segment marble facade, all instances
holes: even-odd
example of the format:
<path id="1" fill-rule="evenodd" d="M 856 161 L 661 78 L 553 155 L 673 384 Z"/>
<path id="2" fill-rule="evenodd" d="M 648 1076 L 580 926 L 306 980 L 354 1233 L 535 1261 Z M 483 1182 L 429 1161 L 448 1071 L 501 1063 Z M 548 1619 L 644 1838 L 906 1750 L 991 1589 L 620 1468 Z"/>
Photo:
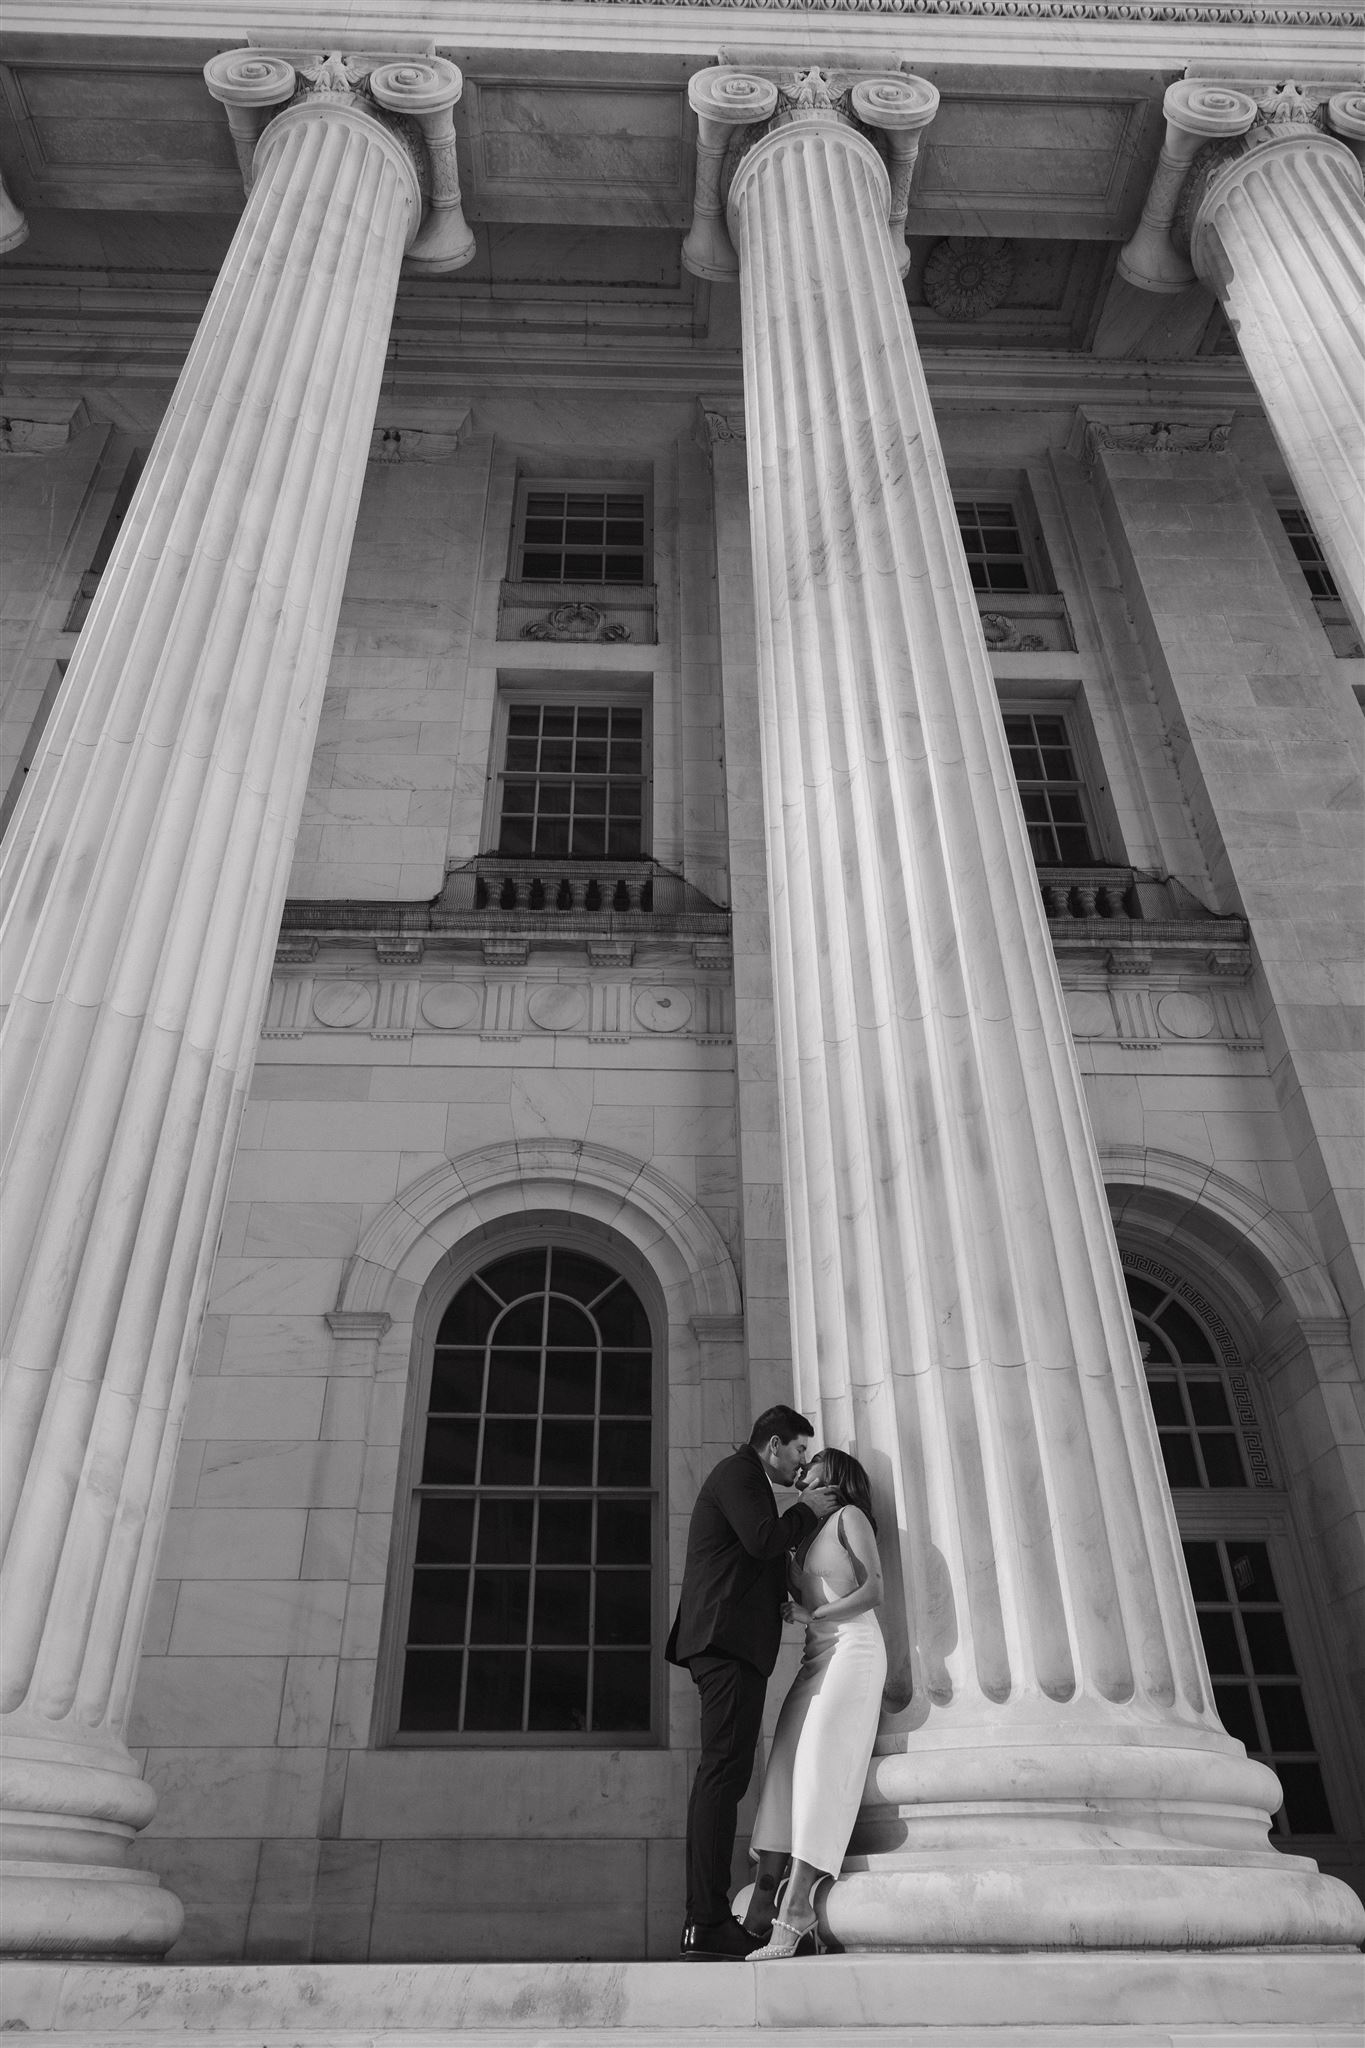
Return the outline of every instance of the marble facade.
<path id="1" fill-rule="evenodd" d="M 128 52 L 147 22 L 20 17 L 0 58 L 10 115 L 0 165 L 32 232 L 9 248 L 5 727 L 12 993 L 14 1329 L 6 1817 L 14 1947 L 29 1953 L 166 1953 L 184 1963 L 664 1959 L 676 1944 L 695 1705 L 681 1675 L 658 1673 L 650 1739 L 619 1745 L 394 1740 L 418 1393 L 439 1314 L 479 1254 L 553 1237 L 617 1262 L 646 1300 L 661 1356 L 662 1614 L 700 1476 L 770 1400 L 796 1397 L 868 1461 L 893 1508 L 895 1692 L 831 1926 L 848 1948 L 1345 1947 L 1360 1933 L 1365 1846 L 1365 1788 L 1350 1730 L 1365 1710 L 1359 980 L 1360 447 L 1351 278 L 1360 229 L 1361 88 L 1334 8 L 1225 62 L 1205 21 L 993 28 L 953 17 L 746 11 L 742 61 L 717 66 L 705 9 L 587 6 L 478 22 L 457 50 L 420 9 L 320 49 L 317 22 L 256 48 L 161 9 L 145 78 Z M 492 841 L 505 704 L 574 695 L 649 707 L 652 909 L 508 904 Z M 1266 1839 L 1279 1787 L 1218 1722 L 1179 1544 L 1268 1544 L 1332 1823 Z M 1168 1490 L 1123 1290 L 1123 1270 L 1173 1290 L 1212 1335 L 1236 1400 L 1250 1484 Z M 539 605 L 508 551 L 526 478 L 643 492 L 652 512 L 649 595 Z M 1084 782 L 1091 859 L 1034 868 L 997 710 L 1065 719 Z M 952 501 L 1009 501 L 1027 532 L 1029 589 L 973 591 Z M 1309 586 L 1280 511 L 1306 513 L 1337 595 Z"/>

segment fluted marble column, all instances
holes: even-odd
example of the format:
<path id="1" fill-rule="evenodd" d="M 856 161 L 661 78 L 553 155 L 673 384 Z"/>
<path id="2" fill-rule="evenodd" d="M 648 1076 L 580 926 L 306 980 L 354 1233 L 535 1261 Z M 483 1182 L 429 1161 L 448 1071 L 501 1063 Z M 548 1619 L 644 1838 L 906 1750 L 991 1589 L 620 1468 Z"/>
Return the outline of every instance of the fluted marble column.
<path id="1" fill-rule="evenodd" d="M 155 1808 L 122 1739 L 192 1356 L 283 899 L 359 498 L 401 261 L 422 220 L 418 173 L 407 131 L 380 111 L 385 103 L 447 127 L 460 76 L 450 64 L 304 65 L 240 52 L 210 62 L 209 89 L 233 108 L 235 132 L 291 96 L 255 145 L 252 193 L 83 633 L 5 849 L 4 1381 L 0 1433 L 4 1480 L 0 1708 L 3 1712 L 4 1945 L 26 1952 L 161 1952 L 179 1931 L 179 1902 L 125 1860 L 128 1843 Z"/>
<path id="2" fill-rule="evenodd" d="M 1356 153 L 1365 134 L 1365 91 L 1288 83 L 1267 87 L 1197 77 L 1172 84 L 1164 98 L 1168 136 L 1141 228 L 1119 261 L 1129 281 L 1157 290 L 1173 290 L 1195 274 L 1221 299 L 1293 480 L 1357 628 L 1365 633 L 1365 183 Z"/>
<path id="3" fill-rule="evenodd" d="M 927 120 L 934 89 L 908 77 L 855 83 L 848 98 L 815 75 L 788 84 L 764 133 L 743 138 L 727 208 L 741 273 L 745 387 L 797 1393 L 869 1465 L 881 1510 L 891 1671 L 884 1722 L 849 1863 L 825 1904 L 829 1927 L 848 1948 L 1166 1946 L 1352 1941 L 1365 1923 L 1353 1894 L 1267 1846 L 1276 1781 L 1218 1726 L 984 645 L 891 237 L 888 173 L 861 125 L 916 101 Z M 704 73 L 691 86 L 699 112 L 745 103 Z"/>

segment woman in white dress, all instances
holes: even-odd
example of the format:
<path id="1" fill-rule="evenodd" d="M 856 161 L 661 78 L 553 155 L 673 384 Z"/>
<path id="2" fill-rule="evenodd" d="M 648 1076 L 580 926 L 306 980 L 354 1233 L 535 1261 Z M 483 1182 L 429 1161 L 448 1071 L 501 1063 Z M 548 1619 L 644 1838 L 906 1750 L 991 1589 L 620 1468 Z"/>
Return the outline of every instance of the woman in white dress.
<path id="1" fill-rule="evenodd" d="M 856 1458 L 831 1447 L 810 1461 L 803 1484 L 833 1488 L 842 1503 L 791 1558 L 789 1619 L 806 1622 L 803 1664 L 781 1707 L 750 1843 L 758 1870 L 744 1925 L 770 1939 L 749 1958 L 759 1962 L 820 1951 L 813 1891 L 827 1877 L 838 1876 L 859 1806 L 877 1729 L 886 1668 L 885 1647 L 876 1611 L 884 1594 L 868 1476 Z"/>

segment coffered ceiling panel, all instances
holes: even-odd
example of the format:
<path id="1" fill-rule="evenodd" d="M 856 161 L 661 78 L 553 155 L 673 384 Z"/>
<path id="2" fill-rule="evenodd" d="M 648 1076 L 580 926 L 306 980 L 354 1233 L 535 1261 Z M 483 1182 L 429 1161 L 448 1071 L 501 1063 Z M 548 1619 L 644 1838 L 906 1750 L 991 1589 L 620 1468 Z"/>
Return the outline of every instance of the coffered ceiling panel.
<path id="1" fill-rule="evenodd" d="M 1148 109 L 1143 99 L 1031 98 L 1015 96 L 946 96 L 924 142 L 913 191 L 914 227 L 961 234 L 1006 235 L 1026 230 L 1032 236 L 1110 238 L 1129 233 L 1149 171 L 1139 145 Z"/>
<path id="2" fill-rule="evenodd" d="M 484 80 L 468 86 L 459 118 L 463 157 L 467 158 L 466 211 L 471 219 L 614 226 L 687 227 L 691 211 L 692 156 L 685 96 L 677 89 L 636 86 L 596 87 L 573 83 L 562 86 Z"/>
<path id="3" fill-rule="evenodd" d="M 81 68 L 36 64 L 0 67 L 0 85 L 12 129 L 4 155 L 22 204 L 87 208 L 137 208 L 236 210 L 241 206 L 241 183 L 226 122 L 208 99 L 199 70 Z"/>

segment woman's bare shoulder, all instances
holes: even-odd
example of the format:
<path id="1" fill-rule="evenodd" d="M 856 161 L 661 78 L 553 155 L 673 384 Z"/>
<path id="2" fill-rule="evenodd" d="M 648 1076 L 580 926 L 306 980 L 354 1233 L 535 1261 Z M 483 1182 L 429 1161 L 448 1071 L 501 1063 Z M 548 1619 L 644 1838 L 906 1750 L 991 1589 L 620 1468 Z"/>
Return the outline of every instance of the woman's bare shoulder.
<path id="1" fill-rule="evenodd" d="M 849 1541 L 856 1543 L 863 1538 L 874 1550 L 877 1545 L 876 1533 L 866 1513 L 854 1504 L 850 1503 L 841 1510 L 843 1532 Z"/>

